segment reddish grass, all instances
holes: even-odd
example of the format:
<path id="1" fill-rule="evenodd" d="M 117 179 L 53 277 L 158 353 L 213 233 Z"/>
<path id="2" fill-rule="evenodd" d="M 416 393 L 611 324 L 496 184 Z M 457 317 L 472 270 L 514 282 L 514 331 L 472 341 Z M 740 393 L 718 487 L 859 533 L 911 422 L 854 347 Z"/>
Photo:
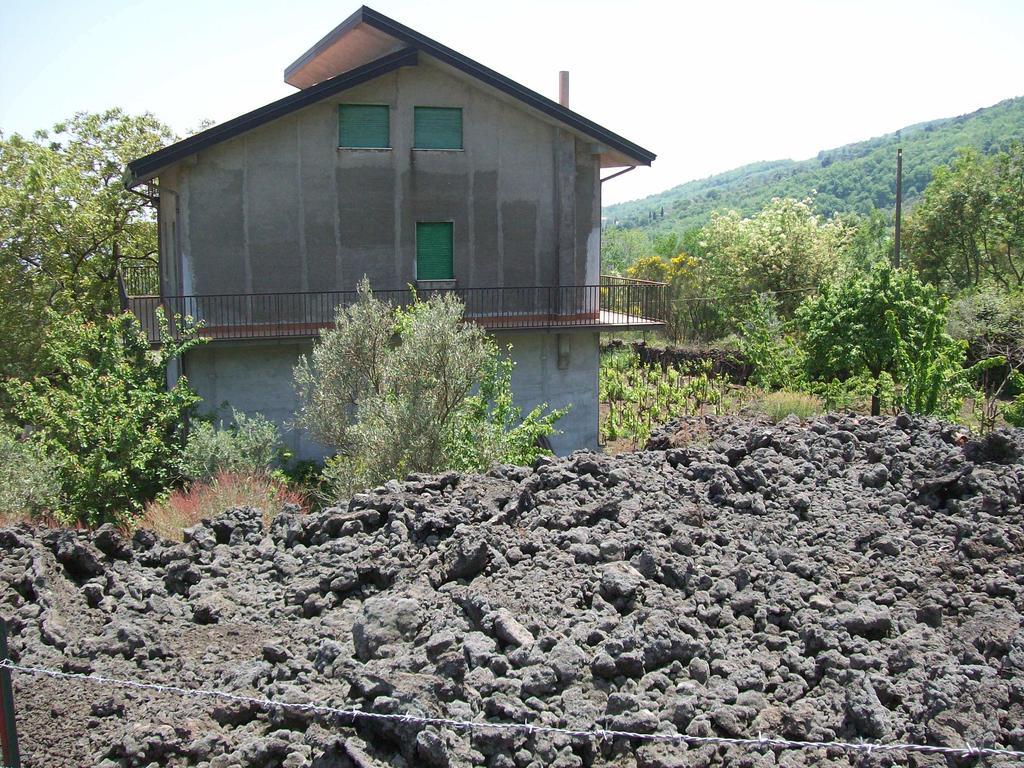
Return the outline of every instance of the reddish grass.
<path id="1" fill-rule="evenodd" d="M 265 527 L 285 504 L 296 504 L 305 509 L 308 502 L 304 495 L 288 488 L 285 483 L 267 476 L 221 473 L 211 481 L 197 482 L 185 488 L 172 491 L 167 497 L 148 503 L 138 526 L 144 528 L 149 528 L 165 538 L 181 540 L 183 529 L 196 524 L 202 520 L 212 518 L 229 508 L 238 507 L 252 507 L 262 509 Z"/>

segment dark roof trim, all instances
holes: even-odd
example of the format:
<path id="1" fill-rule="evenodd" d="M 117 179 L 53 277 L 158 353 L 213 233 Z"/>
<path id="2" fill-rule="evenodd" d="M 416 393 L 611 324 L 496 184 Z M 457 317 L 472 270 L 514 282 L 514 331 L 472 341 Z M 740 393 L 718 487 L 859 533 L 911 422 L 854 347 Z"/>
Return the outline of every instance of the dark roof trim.
<path id="1" fill-rule="evenodd" d="M 125 174 L 125 186 L 132 187 L 153 177 L 163 168 L 207 148 L 312 104 L 322 99 L 376 78 L 401 67 L 416 65 L 419 53 L 413 48 L 406 48 L 329 79 L 216 126 L 143 157 L 129 162 Z"/>
<path id="2" fill-rule="evenodd" d="M 334 41 L 338 37 L 362 22 L 464 72 L 557 120 L 636 160 L 639 165 L 650 165 L 657 155 L 571 110 L 453 50 L 366 6 L 362 6 L 285 70 L 286 78 Z"/>
<path id="3" fill-rule="evenodd" d="M 363 22 L 363 12 L 372 10 L 364 6 L 362 6 L 322 38 L 294 62 L 287 67 L 284 72 L 284 78 L 286 82 L 293 73 L 314 58 L 338 38 Z"/>

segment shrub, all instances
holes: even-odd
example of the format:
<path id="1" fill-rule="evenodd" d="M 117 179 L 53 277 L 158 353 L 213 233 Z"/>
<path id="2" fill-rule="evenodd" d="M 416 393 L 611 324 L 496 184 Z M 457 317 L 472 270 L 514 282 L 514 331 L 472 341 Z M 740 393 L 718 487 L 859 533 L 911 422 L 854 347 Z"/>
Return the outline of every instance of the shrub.
<path id="1" fill-rule="evenodd" d="M 962 380 L 964 345 L 950 337 L 944 330 L 946 305 L 933 286 L 923 284 L 911 269 L 899 270 L 881 262 L 867 274 L 852 274 L 842 281 L 824 285 L 819 294 L 804 301 L 796 312 L 804 334 L 802 340 L 808 374 L 812 380 L 827 381 L 869 375 L 875 384 L 872 394 L 872 415 L 880 414 L 884 375 L 892 378 L 896 388 L 897 405 L 913 413 L 950 415 L 958 412 L 963 399 Z"/>
<path id="2" fill-rule="evenodd" d="M 807 392 L 821 400 L 824 411 L 830 412 L 839 411 L 864 411 L 869 409 L 872 396 L 877 392 L 879 400 L 880 409 L 889 409 L 895 400 L 891 378 L 884 374 L 878 383 L 867 374 L 863 374 L 842 380 L 812 381 L 807 383 Z"/>
<path id="3" fill-rule="evenodd" d="M 181 540 L 183 530 L 203 520 L 215 517 L 228 509 L 240 507 L 258 508 L 262 511 L 265 526 L 289 504 L 303 506 L 307 503 L 303 495 L 289 489 L 286 483 L 263 474 L 245 474 L 222 472 L 212 477 L 172 491 L 168 495 L 147 504 L 138 526 L 151 529 L 165 538 Z"/>
<path id="4" fill-rule="evenodd" d="M 323 475 L 339 496 L 413 472 L 437 472 L 463 461 L 481 461 L 505 447 L 514 455 L 522 453 L 522 443 L 532 431 L 545 428 L 539 415 L 521 431 L 515 433 L 510 411 L 481 410 L 481 400 L 469 397 L 474 385 L 488 386 L 485 380 L 498 352 L 478 325 L 462 322 L 464 305 L 452 294 L 436 295 L 425 301 L 417 300 L 407 308 L 397 308 L 374 297 L 365 278 L 359 284 L 356 304 L 338 311 L 334 328 L 324 331 L 309 358 L 304 357 L 294 371 L 300 405 L 296 422 L 320 442 L 337 450 L 337 454 L 326 462 Z M 486 435 L 489 441 L 476 456 L 449 455 L 466 432 Z"/>
<path id="5" fill-rule="evenodd" d="M 61 315 L 50 311 L 41 356 L 47 375 L 27 380 L 8 379 L 2 386 L 11 400 L 14 419 L 31 427 L 32 439 L 39 442 L 56 463 L 68 522 L 75 519 L 92 526 L 109 521 L 123 523 L 142 512 L 144 503 L 168 487 L 176 475 L 185 415 L 199 399 L 182 378 L 170 390 L 165 386 L 168 362 L 199 342 L 194 332 L 186 331 L 181 342 L 169 337 L 166 321 L 161 314 L 162 343 L 155 352 L 130 313 L 88 321 L 78 312 Z"/>
<path id="6" fill-rule="evenodd" d="M 1011 403 L 1007 405 L 1003 413 L 1006 422 L 1011 425 L 1017 427 L 1024 427 L 1024 375 L 1020 374 L 1016 374 L 1014 378 L 1014 384 L 1020 392 Z"/>
<path id="7" fill-rule="evenodd" d="M 760 403 L 759 408 L 771 422 L 776 423 L 789 416 L 795 416 L 803 421 L 821 414 L 825 408 L 821 399 L 813 395 L 805 393 L 781 390 L 774 392 L 767 393 Z"/>
<path id="8" fill-rule="evenodd" d="M 280 433 L 276 425 L 258 413 L 249 416 L 242 412 L 232 409 L 233 423 L 226 427 L 223 423 L 218 427 L 209 422 L 201 421 L 193 425 L 180 459 L 179 466 L 182 477 L 187 481 L 208 480 L 222 473 L 241 474 L 265 474 L 276 464 L 287 458 L 282 445 Z"/>
<path id="9" fill-rule="evenodd" d="M 0 522 L 12 522 L 20 520 L 35 520 L 54 513 L 59 509 L 60 497 L 60 486 L 58 480 L 58 466 L 42 449 L 38 443 L 19 440 L 13 431 L 0 426 Z"/>
<path id="10" fill-rule="evenodd" d="M 1014 392 L 1014 382 L 1020 379 L 1018 373 L 1024 369 L 1024 291 L 1011 292 L 993 287 L 988 287 L 959 297 L 951 304 L 948 328 L 951 334 L 968 342 L 971 357 L 983 361 L 974 367 L 977 375 L 975 379 L 980 393 L 974 402 L 981 432 L 993 429 L 1003 408 L 1003 399 Z"/>
<path id="11" fill-rule="evenodd" d="M 746 308 L 740 324 L 739 347 L 747 361 L 752 366 L 751 382 L 766 389 L 772 390 L 792 387 L 802 379 L 804 361 L 802 351 L 788 334 L 787 324 L 779 317 L 778 310 L 779 304 L 777 299 L 767 294 L 758 294 Z"/>
<path id="12" fill-rule="evenodd" d="M 491 344 L 477 392 L 467 398 L 460 411 L 460 417 L 453 422 L 446 440 L 445 451 L 448 468 L 463 471 L 483 471 L 496 463 L 530 465 L 539 455 L 548 451 L 542 447 L 543 441 L 556 432 L 555 424 L 570 408 L 546 412 L 546 405 L 536 406 L 524 419 L 520 408 L 515 406 L 511 385 L 511 376 L 514 363 L 511 359 L 511 346 L 502 354 Z"/>

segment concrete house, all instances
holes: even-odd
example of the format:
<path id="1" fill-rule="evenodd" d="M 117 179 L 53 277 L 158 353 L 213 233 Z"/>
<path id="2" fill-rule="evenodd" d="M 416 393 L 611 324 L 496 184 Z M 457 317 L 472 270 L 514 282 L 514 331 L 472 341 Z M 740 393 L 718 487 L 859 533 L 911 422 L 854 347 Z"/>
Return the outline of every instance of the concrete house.
<path id="1" fill-rule="evenodd" d="M 560 104 L 364 6 L 284 69 L 284 79 L 298 92 L 129 163 L 125 176 L 130 187 L 146 187 L 157 200 L 160 243 L 158 275 L 126 276 L 127 303 L 156 342 L 155 308 L 200 319 L 211 342 L 186 354 L 181 369 L 211 411 L 227 404 L 246 412 L 258 411 L 286 426 L 296 410 L 291 369 L 342 304 L 353 302 L 356 283 L 365 274 L 378 296 L 408 302 L 411 292 L 454 291 L 465 301 L 467 321 L 482 323 L 502 346 L 511 343 L 516 364 L 512 388 L 524 410 L 544 401 L 553 407 L 573 406 L 552 446 L 562 453 L 598 442 L 598 360 L 600 331 L 659 326 L 665 295 L 663 285 L 600 275 L 601 183 L 626 170 L 653 162 L 654 154 L 567 108 L 568 79 L 564 72 Z M 295 430 L 287 433 L 298 456 L 318 456 L 321 449 Z"/>

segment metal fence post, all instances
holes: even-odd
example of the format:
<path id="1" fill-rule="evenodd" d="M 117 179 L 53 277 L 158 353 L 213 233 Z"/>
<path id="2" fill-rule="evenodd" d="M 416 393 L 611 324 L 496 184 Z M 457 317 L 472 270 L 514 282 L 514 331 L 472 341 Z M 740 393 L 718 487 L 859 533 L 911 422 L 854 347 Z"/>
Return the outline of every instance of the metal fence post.
<path id="1" fill-rule="evenodd" d="M 4 667 L 0 667 L 0 745 L 2 745 L 2 757 L 5 768 L 21 768 L 17 737 L 14 707 L 13 688 L 10 670 Z M 7 661 L 9 657 L 7 637 L 8 633 L 7 621 L 0 617 L 0 663 Z"/>

